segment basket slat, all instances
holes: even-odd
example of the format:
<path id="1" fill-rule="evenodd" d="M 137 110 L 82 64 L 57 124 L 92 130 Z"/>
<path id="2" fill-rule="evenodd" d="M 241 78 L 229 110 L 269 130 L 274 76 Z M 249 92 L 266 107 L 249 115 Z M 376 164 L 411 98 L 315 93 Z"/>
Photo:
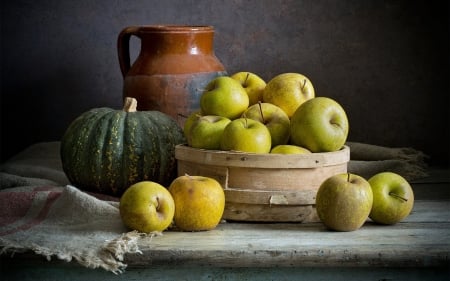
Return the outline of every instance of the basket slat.
<path id="1" fill-rule="evenodd" d="M 221 166 L 243 167 L 256 168 L 310 168 L 334 165 L 349 161 L 350 151 L 348 147 L 344 146 L 341 150 L 334 152 L 303 154 L 274 154 L 248 153 L 233 151 L 225 151 L 198 149 L 194 149 L 185 145 L 177 145 L 175 152 L 175 158 L 181 160 L 188 160 L 193 163 Z"/>

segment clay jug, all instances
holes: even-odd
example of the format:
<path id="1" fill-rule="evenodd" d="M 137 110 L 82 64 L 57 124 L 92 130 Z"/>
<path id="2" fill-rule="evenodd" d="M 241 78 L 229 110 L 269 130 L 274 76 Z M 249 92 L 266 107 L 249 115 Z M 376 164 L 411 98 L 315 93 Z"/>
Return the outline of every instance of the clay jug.
<path id="1" fill-rule="evenodd" d="M 138 110 L 157 110 L 172 116 L 182 127 L 188 115 L 200 109 L 199 101 L 201 94 L 207 83 L 217 76 L 227 75 L 225 68 L 215 55 L 213 45 L 214 28 L 210 26 L 149 25 L 147 26 L 132 26 L 124 28 L 118 36 L 118 53 L 121 72 L 124 78 L 123 91 L 123 97 L 135 97 L 138 102 Z M 139 54 L 132 65 L 130 61 L 130 39 L 132 35 L 140 39 L 141 47 Z"/>

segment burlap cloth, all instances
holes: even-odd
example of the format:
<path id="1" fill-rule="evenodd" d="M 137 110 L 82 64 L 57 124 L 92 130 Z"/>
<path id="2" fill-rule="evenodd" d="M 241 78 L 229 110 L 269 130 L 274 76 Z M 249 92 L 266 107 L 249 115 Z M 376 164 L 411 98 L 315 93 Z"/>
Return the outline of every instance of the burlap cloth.
<path id="1" fill-rule="evenodd" d="M 139 239 L 150 239 L 158 233 L 148 235 L 126 229 L 120 218 L 119 211 L 119 199 L 104 195 L 84 192 L 70 185 L 62 169 L 59 153 L 59 142 L 48 142 L 33 145 L 0 166 L 0 254 L 8 254 L 12 255 L 17 252 L 31 251 L 44 256 L 49 260 L 53 257 L 67 261 L 75 260 L 82 265 L 89 268 L 101 268 L 114 273 L 122 273 L 127 266 L 123 261 L 125 253 L 140 253 L 137 243 Z"/>
<path id="2" fill-rule="evenodd" d="M 67 261 L 76 260 L 79 264 L 91 268 L 101 268 L 114 273 L 122 273 L 127 266 L 123 256 L 128 253 L 141 253 L 138 247 L 140 239 L 151 239 L 158 233 L 144 234 L 126 229 L 120 218 L 118 206 L 119 199 L 99 194 L 87 193 L 78 189 L 70 184 L 62 170 L 59 152 L 60 142 L 46 142 L 33 145 L 1 165 L 0 174 L 0 254 L 11 255 L 17 252 L 31 251 L 46 256 L 49 260 L 53 257 Z M 351 157 L 348 167 L 348 171 L 367 178 L 376 173 L 383 171 L 391 171 L 399 173 L 409 180 L 426 176 L 425 169 L 425 156 L 422 152 L 409 148 L 392 148 L 349 142 Z"/>

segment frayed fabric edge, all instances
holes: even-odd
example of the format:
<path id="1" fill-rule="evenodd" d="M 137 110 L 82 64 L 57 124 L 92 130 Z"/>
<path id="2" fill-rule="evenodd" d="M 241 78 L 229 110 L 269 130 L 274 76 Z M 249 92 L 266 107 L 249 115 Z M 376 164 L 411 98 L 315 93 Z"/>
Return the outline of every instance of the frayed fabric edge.
<path id="1" fill-rule="evenodd" d="M 17 253 L 24 253 L 28 251 L 32 251 L 36 254 L 44 256 L 49 262 L 54 255 L 60 260 L 70 262 L 74 259 L 82 266 L 93 269 L 102 268 L 115 274 L 120 274 L 124 272 L 127 266 L 127 264 L 123 262 L 125 254 L 142 254 L 142 252 L 138 246 L 138 242 L 140 239 L 149 238 L 151 239 L 155 236 L 163 234 L 161 232 L 143 233 L 136 231 L 132 231 L 122 234 L 117 238 L 110 240 L 106 240 L 103 246 L 96 251 L 86 251 L 79 253 L 73 253 L 66 251 L 51 249 L 34 244 L 27 246 L 22 245 L 0 238 L 0 256 L 9 253 L 13 256 Z"/>

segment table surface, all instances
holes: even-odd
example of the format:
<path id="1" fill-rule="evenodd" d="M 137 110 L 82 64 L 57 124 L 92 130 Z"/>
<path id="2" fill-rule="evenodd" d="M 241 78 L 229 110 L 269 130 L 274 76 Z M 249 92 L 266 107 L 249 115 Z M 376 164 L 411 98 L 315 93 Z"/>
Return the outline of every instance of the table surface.
<path id="1" fill-rule="evenodd" d="M 394 225 L 381 225 L 368 220 L 359 230 L 348 232 L 329 231 L 322 223 L 246 223 L 228 222 L 222 223 L 214 230 L 201 232 L 190 232 L 168 231 L 150 240 L 146 240 L 140 245 L 143 255 L 133 254 L 126 257 L 128 264 L 134 266 L 145 266 L 149 264 L 185 264 L 239 267 L 252 266 L 268 267 L 275 266 L 350 266 L 417 267 L 446 266 L 450 264 L 450 181 L 447 171 L 433 171 L 430 177 L 412 183 L 416 198 L 412 213 L 401 222 Z"/>
<path id="2" fill-rule="evenodd" d="M 169 262 L 174 265 L 180 264 L 205 265 L 237 267 L 248 266 L 254 267 L 287 266 L 389 266 L 393 267 L 404 266 L 444 266 L 449 264 L 450 244 L 450 201 L 418 200 L 415 204 L 413 211 L 407 219 L 395 225 L 383 225 L 367 222 L 360 229 L 350 232 L 339 232 L 327 230 L 322 223 L 295 224 L 283 223 L 222 223 L 214 230 L 202 232 L 188 232 L 168 231 L 150 240 L 146 240 L 140 245 L 143 255 L 127 255 L 127 264 L 135 266 L 145 266 L 149 264 L 165 264 Z"/>
<path id="3" fill-rule="evenodd" d="M 261 223 L 223 222 L 215 230 L 196 232 L 166 231 L 161 235 L 143 241 L 139 246 L 143 254 L 126 254 L 125 261 L 128 265 L 127 271 L 146 270 L 153 268 L 195 268 L 209 267 L 222 268 L 272 268 L 271 274 L 282 268 L 370 268 L 374 267 L 385 268 L 408 268 L 415 270 L 439 267 L 444 268 L 450 267 L 450 182 L 447 169 L 433 173 L 431 177 L 412 183 L 416 198 L 413 210 L 405 220 L 394 225 L 379 225 L 368 220 L 359 230 L 348 232 L 329 231 L 322 223 Z M 12 258 L 2 257 L 2 263 L 17 266 L 21 261 L 29 264 L 30 260 L 37 259 L 36 255 L 29 254 Z M 446 269 L 441 276 L 448 277 L 450 270 Z M 41 261 L 38 271 L 42 272 L 43 263 Z M 69 272 L 63 267 L 60 272 Z M 47 264 L 58 264 L 57 260 Z M 72 269 L 77 266 L 72 262 Z"/>

